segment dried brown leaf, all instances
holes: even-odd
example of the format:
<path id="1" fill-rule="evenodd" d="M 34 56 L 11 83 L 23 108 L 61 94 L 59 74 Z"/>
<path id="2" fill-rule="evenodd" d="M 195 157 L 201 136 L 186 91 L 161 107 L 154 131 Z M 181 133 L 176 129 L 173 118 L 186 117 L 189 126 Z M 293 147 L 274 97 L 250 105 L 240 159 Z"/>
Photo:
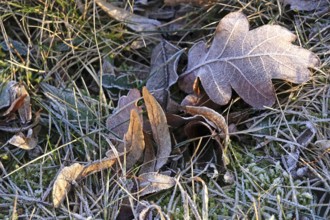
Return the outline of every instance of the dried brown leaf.
<path id="1" fill-rule="evenodd" d="M 157 145 L 157 157 L 156 155 L 157 160 L 155 170 L 159 170 L 163 165 L 165 165 L 171 152 L 171 140 L 166 118 L 165 114 L 162 108 L 156 100 L 150 93 L 146 87 L 143 87 L 143 96 L 145 103 L 154 139 Z"/>
<path id="2" fill-rule="evenodd" d="M 146 84 L 146 86 L 150 92 L 157 91 L 157 95 L 156 100 L 164 107 L 166 107 L 168 99 L 168 91 L 171 85 L 175 84 L 178 80 L 178 76 L 176 71 L 178 64 L 179 59 L 181 54 L 180 49 L 175 46 L 167 41 L 162 41 L 154 48 L 152 52 L 151 59 L 150 76 Z"/>
<path id="3" fill-rule="evenodd" d="M 24 94 L 20 96 L 13 101 L 10 106 L 3 114 L 3 116 L 6 116 L 10 114 L 15 112 L 24 105 L 24 100 L 27 96 L 28 95 Z"/>
<path id="4" fill-rule="evenodd" d="M 135 164 L 141 157 L 143 153 L 145 146 L 143 130 L 141 120 L 138 113 L 135 109 L 131 110 L 130 118 L 130 122 L 128 130 L 126 134 L 125 135 L 125 139 L 126 149 L 128 149 L 128 153 L 126 161 L 126 168 L 130 168 L 135 165 Z"/>
<path id="5" fill-rule="evenodd" d="M 147 89 L 150 91 L 161 89 L 167 90 L 169 87 L 177 82 L 178 76 L 176 70 L 178 65 L 178 61 L 181 53 L 179 48 L 175 46 L 167 41 L 163 40 L 153 49 L 151 57 L 151 63 L 150 76 L 146 84 Z"/>
<path id="6" fill-rule="evenodd" d="M 227 156 L 227 150 L 229 142 L 229 137 L 228 126 L 224 117 L 220 114 L 212 109 L 206 107 L 186 106 L 185 105 L 184 109 L 186 112 L 192 115 L 197 115 L 201 116 L 207 120 L 209 124 L 210 124 L 214 126 L 219 132 L 223 132 L 225 136 L 223 154 L 223 159 L 226 166 L 229 162 L 229 160 Z"/>
<path id="7" fill-rule="evenodd" d="M 75 181 L 80 177 L 84 167 L 78 163 L 75 163 L 70 166 L 66 167 L 65 167 L 61 170 L 56 179 L 53 186 L 52 196 L 53 198 L 53 204 L 55 208 L 59 207 L 69 191 L 71 187 L 73 181 Z"/>
<path id="8" fill-rule="evenodd" d="M 10 81 L 8 82 L 2 82 L 0 86 L 0 109 L 6 108 L 10 106 L 11 103 L 13 98 L 16 94 L 13 94 L 13 87 L 18 83 L 14 81 Z"/>
<path id="9" fill-rule="evenodd" d="M 19 108 L 18 109 L 19 116 L 22 123 L 24 124 L 30 122 L 32 118 L 32 113 L 30 101 L 30 96 L 26 89 L 24 85 L 20 85 L 18 89 L 17 94 L 19 96 L 25 96 L 23 102 L 22 106 Z"/>
<path id="10" fill-rule="evenodd" d="M 129 127 L 129 119 L 131 110 L 134 109 L 138 112 L 140 113 L 141 112 L 141 108 L 136 105 L 136 103 L 141 97 L 139 90 L 135 89 L 131 89 L 127 95 L 128 96 L 122 96 L 119 100 L 118 105 L 111 115 L 107 118 L 106 124 L 107 128 L 111 131 L 110 137 L 116 136 L 120 139 L 122 140 Z"/>
<path id="11" fill-rule="evenodd" d="M 148 134 L 144 134 L 145 146 L 144 156 L 144 160 L 139 171 L 139 174 L 141 174 L 155 171 L 156 157 L 155 152 L 151 138 Z"/>
<path id="12" fill-rule="evenodd" d="M 98 172 L 102 170 L 107 169 L 113 166 L 117 159 L 112 157 L 110 158 L 106 158 L 96 161 L 92 162 L 92 163 L 85 166 L 81 174 L 81 178 L 83 178 L 93 173 Z"/>
<path id="13" fill-rule="evenodd" d="M 4 125 L 0 125 L 0 131 L 4 131 L 7 132 L 16 133 L 28 130 L 31 128 L 35 127 L 39 122 L 40 120 L 40 114 L 41 110 L 39 110 L 39 111 L 35 113 L 35 117 L 32 123 L 19 127 Z"/>
<path id="14" fill-rule="evenodd" d="M 95 161 L 88 165 L 84 166 L 78 163 L 75 163 L 70 166 L 66 167 L 63 168 L 59 173 L 54 183 L 53 188 L 52 196 L 53 198 L 53 204 L 55 208 L 59 207 L 69 191 L 70 191 L 72 183 L 76 181 L 80 180 L 93 173 L 112 167 L 115 163 L 117 159 L 112 157 L 113 158 L 105 158 L 101 160 Z"/>
<path id="15" fill-rule="evenodd" d="M 142 196 L 152 193 L 171 188 L 172 187 L 176 184 L 175 178 L 168 176 L 152 172 L 150 173 L 146 173 L 142 174 L 139 176 L 137 178 L 139 185 L 139 195 Z"/>
<path id="16" fill-rule="evenodd" d="M 301 83 L 306 82 L 309 78 L 310 72 L 307 67 L 315 67 L 319 65 L 319 60 L 317 56 L 311 52 L 307 50 L 291 44 L 297 37 L 286 29 L 277 25 L 266 25 L 249 31 L 249 25 L 247 17 L 242 12 L 233 12 L 224 17 L 218 24 L 213 42 L 209 50 L 204 42 L 197 43 L 189 50 L 187 70 L 181 77 L 181 84 L 186 84 L 184 90 L 189 82 L 188 88 L 193 86 L 189 78 L 199 77 L 204 88 L 211 100 L 218 104 L 223 105 L 227 104 L 231 98 L 233 88 L 244 101 L 256 108 L 262 108 L 265 106 L 271 106 L 275 101 L 275 94 L 271 79 L 281 79 L 296 83 Z"/>
<path id="17" fill-rule="evenodd" d="M 38 143 L 38 139 L 33 134 L 33 130 L 30 128 L 28 132 L 28 135 L 26 136 L 21 132 L 20 132 L 12 137 L 8 142 L 10 144 L 19 148 L 26 150 L 30 150 L 34 149 L 37 145 Z"/>

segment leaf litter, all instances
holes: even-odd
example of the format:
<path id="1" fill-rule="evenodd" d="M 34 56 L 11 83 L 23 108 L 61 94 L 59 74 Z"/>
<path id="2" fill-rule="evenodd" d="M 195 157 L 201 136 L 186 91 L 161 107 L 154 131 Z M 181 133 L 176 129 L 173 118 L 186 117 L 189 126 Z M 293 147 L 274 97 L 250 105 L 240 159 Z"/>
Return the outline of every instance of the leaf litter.
<path id="1" fill-rule="evenodd" d="M 201 95 L 198 86 L 193 86 L 198 77 L 208 96 L 215 102 L 222 105 L 227 104 L 231 97 L 231 86 L 248 103 L 257 109 L 274 103 L 274 94 L 270 78 L 280 78 L 297 83 L 305 82 L 309 76 L 308 67 L 318 66 L 318 58 L 310 52 L 290 44 L 295 37 L 282 27 L 267 25 L 257 29 L 249 31 L 247 18 L 241 13 L 236 12 L 228 15 L 219 23 L 213 44 L 208 50 L 204 42 L 197 43 L 190 50 L 188 56 L 188 64 L 186 72 L 182 75 L 179 83 L 184 91 L 188 92 L 195 91 L 197 95 L 195 103 L 200 103 Z M 153 172 L 158 171 L 167 163 L 172 151 L 172 143 L 167 120 L 164 110 L 153 95 L 149 91 L 157 95 L 159 100 L 163 102 L 165 97 L 169 94 L 169 88 L 178 81 L 178 76 L 176 71 L 180 53 L 180 49 L 165 41 L 161 41 L 154 49 L 152 55 L 150 77 L 142 91 L 145 106 L 156 147 L 156 152 L 151 139 L 145 132 L 142 126 L 141 107 L 137 106 L 137 101 L 142 97 L 137 89 L 131 89 L 127 95 L 120 98 L 117 107 L 108 118 L 106 124 L 111 133 L 110 138 L 114 140 L 118 139 L 124 141 L 117 146 L 120 153 L 127 153 L 126 160 L 128 170 L 145 157 L 137 179 L 139 183 L 138 188 L 139 195 L 142 196 L 173 187 L 176 182 L 173 177 Z M 180 120 L 187 134 L 192 133 L 191 129 L 205 127 L 210 133 L 221 150 L 216 153 L 222 156 L 221 162 L 224 167 L 229 163 L 227 152 L 229 141 L 229 133 L 227 123 L 223 116 L 214 110 L 205 106 L 188 106 L 183 103 L 181 109 L 195 117 Z M 69 190 L 70 183 L 95 172 L 112 167 L 117 159 L 109 157 L 85 166 L 74 164 L 72 169 L 66 166 L 60 173 L 53 187 L 54 206 L 58 207 Z M 299 53 L 299 62 L 294 63 L 292 59 L 298 57 L 292 52 Z M 212 127 L 217 130 L 217 135 L 213 136 Z M 219 140 L 222 133 L 224 139 L 223 143 Z M 281 34 L 270 35 L 276 30 Z M 276 46 L 275 41 L 282 42 Z M 63 174 L 67 180 L 63 182 Z M 239 42 L 243 38 L 244 44 Z M 231 72 L 235 76 L 228 76 Z M 218 89 L 215 91 L 211 89 L 213 87 Z M 70 170 L 74 174 L 67 174 Z M 189 205 L 193 206 L 191 200 Z M 58 191 L 61 195 L 57 196 Z M 58 189 L 59 185 L 63 185 Z"/>
<path id="2" fill-rule="evenodd" d="M 136 102 L 142 98 L 138 89 L 131 89 L 127 96 L 121 97 L 115 110 L 108 118 L 106 124 L 111 133 L 111 140 L 119 140 L 126 150 L 127 168 L 140 168 L 138 176 L 133 172 L 123 178 L 132 179 L 130 174 L 139 182 L 138 189 L 138 196 L 145 196 L 175 186 L 177 178 L 159 173 L 171 161 L 172 142 L 181 141 L 169 127 L 173 128 L 179 132 L 184 131 L 189 139 L 196 137 L 188 135 L 194 128 L 205 130 L 222 149 L 222 153 L 226 155 L 229 142 L 229 133 L 227 123 L 223 116 L 217 112 L 215 107 L 206 106 L 203 98 L 210 98 L 219 105 L 226 105 L 231 99 L 231 89 L 234 89 L 243 100 L 255 108 L 260 108 L 273 105 L 275 98 L 275 93 L 270 79 L 277 78 L 282 79 L 295 83 L 304 83 L 310 77 L 308 68 L 319 67 L 317 56 L 290 43 L 295 39 L 293 35 L 281 27 L 268 25 L 249 31 L 248 23 L 246 17 L 239 12 L 227 14 L 219 24 L 212 44 L 209 49 L 204 42 L 197 43 L 189 50 L 187 70 L 180 77 L 179 86 L 188 94 L 186 102 L 181 102 L 183 115 L 189 114 L 193 117 L 170 114 L 166 103 L 170 94 L 169 88 L 178 82 L 177 69 L 181 49 L 163 40 L 154 49 L 151 56 L 151 75 L 143 89 L 146 113 L 149 120 L 145 120 L 142 115 L 143 106 L 138 106 Z M 112 167 L 123 155 L 118 158 L 111 154 L 106 158 L 94 161 L 86 166 L 76 163 L 61 170 L 56 178 L 53 188 L 53 202 L 55 207 L 59 207 L 69 191 L 71 186 L 90 174 Z M 106 12 L 110 14 L 116 12 L 112 17 L 125 23 L 131 30 L 146 32 L 158 30 L 161 23 L 149 18 L 134 15 L 123 9 L 107 4 Z M 32 119 L 30 107 L 30 97 L 26 90 L 14 97 L 14 99 L 1 101 L 1 110 L 6 112 L 5 116 L 18 113 L 22 124 L 30 123 Z M 36 125 L 34 121 L 29 125 L 23 126 L 21 131 L 28 131 L 26 135 L 22 132 L 16 134 L 8 143 L 28 149 L 32 144 L 28 142 L 32 135 L 31 125 Z M 185 206 L 185 217 L 190 215 L 189 205 L 196 218 L 201 218 L 195 202 L 179 184 Z M 314 130 L 308 128 L 295 140 L 302 145 L 309 145 L 316 135 Z M 112 72 L 107 75 L 108 83 L 102 86 L 110 88 L 129 89 L 135 87 L 129 83 L 127 87 L 118 86 L 116 80 L 120 78 Z M 203 218 L 208 218 L 208 204 L 207 185 L 200 179 L 194 179 L 202 183 L 203 197 Z M 193 85 L 199 78 L 207 94 L 197 92 L 193 95 Z M 42 85 L 42 89 L 48 93 L 49 98 L 53 92 L 57 93 L 62 90 L 48 85 Z M 144 211 L 145 215 L 152 207 L 162 214 L 160 205 L 150 205 Z M 72 98 L 71 91 L 66 91 L 63 100 L 69 104 L 76 103 L 68 101 L 65 97 Z M 293 171 L 298 171 L 297 161 L 290 164 Z M 86 109 L 79 101 L 78 109 L 72 108 L 73 112 L 79 113 L 80 106 Z M 294 150 L 290 152 L 297 158 L 300 152 Z M 95 1 L 104 9 L 104 1 Z M 203 5 L 205 1 L 182 1 L 199 3 Z M 230 160 L 225 155 L 223 161 L 227 164 Z M 10 89 L 6 89 L 6 98 L 10 95 Z M 136 166 L 143 160 L 141 167 Z M 147 127 L 151 127 L 151 135 Z M 211 91 L 214 86 L 217 90 Z M 143 122 L 147 125 L 144 129 Z"/>

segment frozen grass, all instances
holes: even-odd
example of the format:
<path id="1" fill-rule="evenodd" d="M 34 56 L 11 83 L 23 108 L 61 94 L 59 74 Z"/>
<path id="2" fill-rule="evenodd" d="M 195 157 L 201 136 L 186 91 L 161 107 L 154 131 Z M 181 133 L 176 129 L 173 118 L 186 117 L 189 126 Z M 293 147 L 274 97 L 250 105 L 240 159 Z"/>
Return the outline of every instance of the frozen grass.
<path id="1" fill-rule="evenodd" d="M 27 56 L 22 56 L 20 51 L 0 51 L 0 62 L 1 80 L 14 80 L 24 83 L 33 99 L 32 107 L 35 112 L 42 107 L 42 129 L 39 135 L 39 146 L 35 150 L 27 152 L 4 144 L 11 135 L 4 132 L 0 136 L 0 169 L 0 219 L 114 219 L 122 203 L 139 204 L 148 202 L 158 220 L 162 216 L 179 219 L 326 219 L 330 217 L 330 193 L 329 122 L 329 102 L 330 36 L 329 32 L 330 18 L 329 11 L 322 14 L 289 11 L 276 1 L 221 1 L 205 9 L 193 8 L 179 19 L 189 19 L 179 32 L 171 31 L 163 32 L 169 41 L 182 47 L 189 47 L 201 39 L 211 41 L 217 23 L 227 13 L 241 9 L 249 18 L 252 28 L 267 24 L 279 24 L 289 29 L 299 37 L 296 43 L 317 53 L 322 62 L 321 68 L 315 70 L 311 80 L 301 86 L 293 85 L 280 81 L 274 81 L 277 92 L 278 101 L 273 107 L 263 111 L 250 110 L 237 97 L 228 108 L 223 108 L 221 113 L 229 118 L 235 114 L 233 121 L 239 130 L 232 132 L 229 172 L 218 174 L 212 163 L 203 169 L 193 163 L 173 163 L 169 166 L 179 182 L 174 189 L 165 191 L 140 200 L 128 192 L 126 177 L 120 169 L 115 167 L 90 176 L 75 185 L 60 208 L 53 209 L 51 199 L 51 188 L 55 177 L 61 166 L 69 165 L 76 161 L 86 163 L 102 158 L 109 147 L 106 137 L 109 131 L 105 127 L 105 120 L 125 91 L 101 89 L 102 79 L 99 71 L 104 58 L 110 60 L 119 71 L 135 74 L 148 73 L 152 45 L 141 49 L 131 49 L 130 44 L 139 38 L 139 34 L 127 29 L 121 24 L 111 19 L 90 1 L 29 1 L 0 1 L 0 41 L 8 43 L 13 39 L 27 49 Z M 297 164 L 298 168 L 308 167 L 308 175 L 298 178 L 286 166 L 287 156 L 291 154 L 298 137 L 310 127 L 315 130 L 315 135 L 308 145 L 301 150 Z M 132 85 L 139 89 L 146 81 L 137 79 Z M 175 147 L 179 148 L 192 140 L 177 143 Z M 135 2 L 118 3 L 129 8 Z M 183 96 L 174 90 L 178 100 Z M 207 143 L 200 148 L 207 147 L 208 140 L 199 143 Z M 133 175 L 136 169 L 126 174 Z"/>

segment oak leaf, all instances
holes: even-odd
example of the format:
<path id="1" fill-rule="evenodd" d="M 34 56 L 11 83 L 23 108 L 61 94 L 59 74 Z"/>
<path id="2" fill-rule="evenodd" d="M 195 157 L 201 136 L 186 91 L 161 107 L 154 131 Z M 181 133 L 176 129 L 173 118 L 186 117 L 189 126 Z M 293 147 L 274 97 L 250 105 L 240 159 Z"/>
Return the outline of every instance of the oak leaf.
<path id="1" fill-rule="evenodd" d="M 188 56 L 188 63 L 186 72 L 181 75 L 181 85 L 189 84 L 189 87 L 186 86 L 182 89 L 192 88 L 192 78 L 199 77 L 203 87 L 211 100 L 218 104 L 223 105 L 227 104 L 232 97 L 232 87 L 244 101 L 256 108 L 262 108 L 265 106 L 271 106 L 275 101 L 275 94 L 271 79 L 281 79 L 296 83 L 301 83 L 306 82 L 309 78 L 310 72 L 307 67 L 315 67 L 319 65 L 319 60 L 317 56 L 311 52 L 307 50 L 291 44 L 297 37 L 286 29 L 277 25 L 265 25 L 250 31 L 247 17 L 242 12 L 233 12 L 224 17 L 218 24 L 212 45 L 208 49 L 204 42 L 197 42 L 190 50 Z"/>

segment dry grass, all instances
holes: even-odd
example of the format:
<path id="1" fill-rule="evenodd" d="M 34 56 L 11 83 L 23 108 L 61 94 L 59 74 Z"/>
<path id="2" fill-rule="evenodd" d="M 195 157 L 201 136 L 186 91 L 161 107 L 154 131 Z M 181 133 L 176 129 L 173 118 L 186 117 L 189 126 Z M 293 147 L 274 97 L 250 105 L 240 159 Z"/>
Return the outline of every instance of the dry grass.
<path id="1" fill-rule="evenodd" d="M 111 19 L 90 1 L 38 1 L 0 1 L 0 42 L 10 43 L 13 39 L 28 55 L 23 55 L 23 51 L 0 49 L 0 73 L 1 81 L 16 80 L 26 85 L 33 100 L 32 105 L 33 111 L 43 108 L 41 120 L 42 129 L 39 135 L 39 145 L 35 150 L 27 152 L 5 144 L 11 134 L 1 133 L 0 138 L 0 219 L 115 219 L 122 204 L 153 208 L 154 218 L 194 219 L 326 219 L 330 217 L 330 167 L 329 148 L 330 128 L 329 105 L 330 35 L 329 31 L 330 11 L 323 14 L 291 11 L 276 1 L 221 1 L 207 8 L 190 8 L 188 13 L 179 18 L 187 21 L 180 31 L 166 30 L 170 25 L 165 23 L 162 34 L 175 45 L 189 48 L 197 41 L 203 39 L 210 42 L 217 23 L 227 13 L 241 9 L 249 18 L 252 28 L 267 24 L 280 24 L 298 35 L 297 44 L 310 49 L 320 57 L 322 65 L 319 69 L 315 69 L 311 80 L 302 85 L 292 85 L 282 81 L 274 81 L 278 100 L 272 108 L 261 111 L 251 109 L 238 98 L 221 110 L 222 115 L 229 117 L 232 113 L 240 113 L 241 119 L 234 121 L 238 131 L 232 133 L 230 152 L 230 163 L 227 173 L 219 173 L 215 164 L 210 163 L 204 168 L 193 163 L 173 162 L 166 169 L 174 173 L 178 183 L 173 190 L 168 190 L 143 198 L 138 198 L 129 192 L 130 181 L 126 177 L 136 174 L 136 169 L 126 173 L 118 168 L 106 170 L 88 177 L 75 185 L 60 208 L 53 209 L 51 199 L 51 187 L 60 167 L 77 161 L 85 163 L 102 158 L 110 147 L 105 138 L 109 132 L 105 126 L 105 120 L 117 103 L 119 97 L 127 92 L 116 89 L 108 90 L 102 88 L 102 78 L 99 71 L 105 58 L 116 67 L 116 71 L 139 75 L 147 74 L 152 46 L 134 50 L 130 46 L 140 35 L 128 29 L 122 24 Z M 296 143 L 302 133 L 311 130 L 315 133 L 306 146 Z M 200 137 L 200 148 L 207 148 L 211 137 Z M 146 79 L 142 77 L 130 85 L 140 89 Z M 176 143 L 174 149 L 179 149 L 193 140 Z M 175 99 L 179 99 L 183 96 L 174 88 Z M 297 160 L 291 168 L 287 161 Z M 126 2 L 125 6 L 129 8 L 135 2 Z"/>

